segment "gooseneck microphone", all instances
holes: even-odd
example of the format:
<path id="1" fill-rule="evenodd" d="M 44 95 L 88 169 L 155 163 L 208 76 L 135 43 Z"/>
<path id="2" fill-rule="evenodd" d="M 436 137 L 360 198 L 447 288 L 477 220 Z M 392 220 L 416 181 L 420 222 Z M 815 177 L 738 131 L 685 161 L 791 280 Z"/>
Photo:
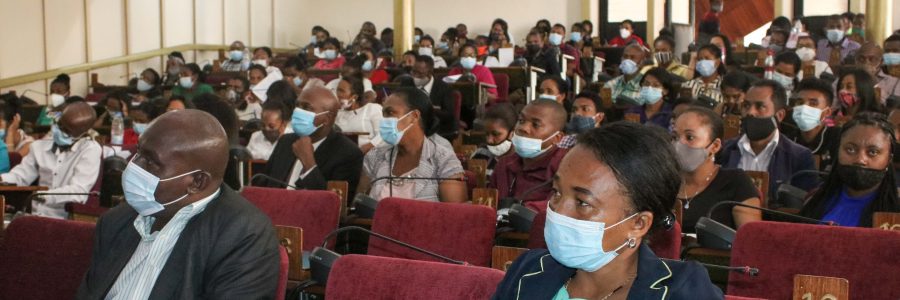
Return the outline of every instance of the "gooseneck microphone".
<path id="1" fill-rule="evenodd" d="M 295 189 L 300 189 L 295 186 L 288 183 L 280 179 L 262 173 L 258 173 L 258 174 L 253 175 L 250 180 L 251 184 L 256 181 L 257 178 L 262 178 L 266 180 L 264 181 L 271 181 L 281 185 Z"/>
<path id="2" fill-rule="evenodd" d="M 705 267 L 733 272 L 751 276 L 758 276 L 759 272 L 760 272 L 758 268 L 747 266 L 737 266 L 735 267 L 718 265 L 699 262 L 700 261 L 689 260 L 695 262 Z M 679 261 L 683 262 L 687 260 L 685 260 L 661 259 L 667 261 Z"/>
<path id="3" fill-rule="evenodd" d="M 770 213 L 804 223 L 814 224 L 837 225 L 833 222 L 829 221 L 823 221 L 770 209 L 755 206 L 733 201 L 722 201 L 712 206 L 705 217 L 701 217 L 696 223 L 695 228 L 699 244 L 703 247 L 724 250 L 730 250 L 737 232 L 728 226 L 712 219 L 712 214 L 717 208 L 727 205 L 744 207 L 758 210 Z"/>

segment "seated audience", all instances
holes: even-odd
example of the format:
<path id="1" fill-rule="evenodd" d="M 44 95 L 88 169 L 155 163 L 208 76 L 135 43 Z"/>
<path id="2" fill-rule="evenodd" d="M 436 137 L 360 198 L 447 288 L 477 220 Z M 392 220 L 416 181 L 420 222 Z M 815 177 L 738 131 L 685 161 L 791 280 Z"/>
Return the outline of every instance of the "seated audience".
<path id="1" fill-rule="evenodd" d="M 61 115 L 51 126 L 51 138 L 40 139 L 31 143 L 31 149 L 19 164 L 8 173 L 0 175 L 1 182 L 18 186 L 29 186 L 36 182 L 40 186 L 48 187 L 47 193 L 90 193 L 100 174 L 101 146 L 87 135 L 97 117 L 93 108 L 85 102 L 76 102 L 65 105 Z M 70 195 L 68 196 L 40 196 L 33 199 L 31 205 L 33 214 L 53 218 L 64 219 L 68 217 L 65 207 L 68 202 L 83 203 L 87 201 L 88 195 Z"/>
<path id="2" fill-rule="evenodd" d="M 173 51 L 167 56 L 166 65 L 166 70 L 165 77 L 163 81 L 165 86 L 177 86 L 179 82 L 181 76 L 180 75 L 185 64 L 185 60 L 181 52 Z"/>
<path id="3" fill-rule="evenodd" d="M 337 113 L 335 123 L 344 133 L 361 133 L 357 138 L 357 142 L 363 153 L 367 153 L 371 148 L 379 146 L 383 144 L 379 131 L 379 125 L 382 119 L 382 107 L 379 103 L 365 101 L 362 97 L 364 92 L 363 83 L 358 76 L 343 77 L 337 87 L 337 96 L 340 102 L 340 109 Z"/>
<path id="4" fill-rule="evenodd" d="M 567 149 L 574 146 L 577 138 L 577 135 L 588 131 L 594 128 L 600 127 L 606 117 L 606 110 L 603 105 L 601 97 L 596 93 L 588 90 L 584 90 L 576 96 L 572 104 L 569 120 L 565 129 L 567 135 L 559 142 L 558 147 Z"/>
<path id="5" fill-rule="evenodd" d="M 305 61 L 298 58 L 291 58 L 286 63 L 283 69 L 283 80 L 289 82 L 294 89 L 296 94 L 300 94 L 304 90 L 308 89 L 315 86 L 325 86 L 325 82 L 318 78 L 312 77 L 308 74 Z"/>
<path id="6" fill-rule="evenodd" d="M 352 77 L 361 78 L 364 89 L 363 100 L 370 102 L 374 102 L 377 96 L 374 90 L 372 81 L 369 79 L 364 77 L 364 73 L 362 69 L 363 66 L 367 60 L 364 56 L 357 56 L 344 63 L 338 77 L 328 82 L 326 86 L 329 89 L 334 93 L 336 93 L 339 84 L 344 77 Z"/>
<path id="7" fill-rule="evenodd" d="M 653 57 L 657 67 L 661 67 L 673 74 L 680 77 L 684 80 L 689 80 L 693 78 L 694 72 L 692 68 L 681 64 L 680 60 L 675 53 L 676 45 L 674 38 L 668 35 L 660 35 L 654 42 L 654 57 Z"/>
<path id="8" fill-rule="evenodd" d="M 490 187 L 497 188 L 499 193 L 499 198 L 512 197 L 526 202 L 527 207 L 539 211 L 546 209 L 546 201 L 551 194 L 552 190 L 550 183 L 568 149 L 562 149 L 557 145 L 565 134 L 563 131 L 566 123 L 567 115 L 566 111 L 562 105 L 554 101 L 544 100 L 534 100 L 524 107 L 520 113 L 512 142 L 516 154 L 506 156 L 500 159 L 491 178 Z"/>
<path id="9" fill-rule="evenodd" d="M 109 93 L 95 105 L 97 108 L 103 111 L 92 126 L 96 128 L 99 127 L 110 126 L 113 120 L 117 115 L 123 118 L 123 120 L 129 116 L 128 111 L 129 96 L 126 90 L 122 89 L 117 89 Z"/>
<path id="10" fill-rule="evenodd" d="M 181 70 L 180 77 L 177 85 L 172 90 L 172 95 L 181 96 L 188 100 L 192 100 L 197 95 L 208 93 L 215 93 L 212 87 L 203 81 L 204 76 L 199 66 L 194 63 L 185 64 Z"/>
<path id="11" fill-rule="evenodd" d="M 830 105 L 834 97 L 831 85 L 826 81 L 814 78 L 802 80 L 797 89 L 797 94 L 793 101 L 792 117 L 793 123 L 783 122 L 781 127 L 784 131 L 785 136 L 797 143 L 807 148 L 820 159 L 819 164 L 819 170 L 829 171 L 832 159 L 837 156 L 841 130 L 840 126 L 829 126 L 826 122 L 831 115 L 832 110 Z"/>
<path id="12" fill-rule="evenodd" d="M 545 74 L 560 74 L 561 68 L 559 61 L 559 55 L 558 48 L 552 47 L 549 43 L 545 43 L 545 39 L 543 33 L 537 30 L 533 30 L 528 34 L 527 38 L 525 58 L 529 66 L 539 68 L 545 71 Z"/>
<path id="13" fill-rule="evenodd" d="M 6 105 L 0 105 L 0 130 L 0 139 L 6 147 L 8 153 L 12 152 L 16 152 L 23 157 L 27 156 L 30 151 L 30 146 L 35 140 L 32 136 L 28 134 L 21 128 L 22 124 L 22 117 L 18 114 L 12 114 L 12 109 L 8 104 Z"/>
<path id="14" fill-rule="evenodd" d="M 633 106 L 626 112 L 640 115 L 640 124 L 652 124 L 667 129 L 670 127 L 672 118 L 673 104 L 678 94 L 679 81 L 676 77 L 664 69 L 657 67 L 646 72 L 642 78 L 641 83 L 641 88 L 639 100 L 639 106 Z"/>
<path id="15" fill-rule="evenodd" d="M 333 70 L 340 69 L 345 62 L 345 57 L 340 54 L 340 42 L 334 38 L 327 38 L 321 45 L 323 55 L 322 59 L 318 60 L 312 69 L 325 70 Z"/>
<path id="16" fill-rule="evenodd" d="M 140 74 L 140 78 L 137 79 L 134 84 L 134 93 L 131 99 L 131 107 L 137 107 L 150 100 L 160 98 L 164 95 L 161 86 L 162 82 L 159 74 L 153 68 L 147 68 Z"/>
<path id="17" fill-rule="evenodd" d="M 497 287 L 493 299 L 513 299 L 522 294 L 534 299 L 599 299 L 613 297 L 619 299 L 722 299 L 722 291 L 710 282 L 706 269 L 695 262 L 664 260 L 657 257 L 646 243 L 648 238 L 660 230 L 669 230 L 675 221 L 672 212 L 680 181 L 678 164 L 667 135 L 647 127 L 625 122 L 613 124 L 589 131 L 580 137 L 578 143 L 562 161 L 558 172 L 553 177 L 553 191 L 546 209 L 547 213 L 544 237 L 548 248 L 530 250 L 514 261 Z"/>
<path id="18" fill-rule="evenodd" d="M 774 59 L 775 69 L 773 73 L 773 80 L 784 86 L 789 98 L 792 94 L 800 79 L 798 75 L 802 70 L 801 67 L 801 61 L 797 54 L 793 52 L 787 51 L 777 55 Z"/>
<path id="19" fill-rule="evenodd" d="M 845 58 L 853 54 L 860 48 L 860 44 L 845 37 L 846 30 L 842 29 L 841 22 L 841 17 L 838 15 L 832 15 L 828 17 L 825 29 L 826 33 L 826 39 L 821 39 L 817 44 L 817 60 L 826 62 L 834 69 L 842 64 Z"/>
<path id="20" fill-rule="evenodd" d="M 383 117 L 380 126 L 380 133 L 387 146 L 374 148 L 365 155 L 364 172 L 367 178 L 366 182 L 369 189 L 368 195 L 376 199 L 395 197 L 410 199 L 459 203 L 467 201 L 467 191 L 465 182 L 458 180 L 464 178 L 464 171 L 449 142 L 435 133 L 437 121 L 427 95 L 415 88 L 399 88 L 384 101 Z M 447 178 L 447 180 L 403 179 L 390 179 L 388 177 Z"/>
<path id="21" fill-rule="evenodd" d="M 770 80 L 762 80 L 753 84 L 747 94 L 742 107 L 742 116 L 741 125 L 742 135 L 727 141 L 718 155 L 716 159 L 724 168 L 738 168 L 748 171 L 760 171 L 767 172 L 769 176 L 769 195 L 764 195 L 769 207 L 776 208 L 783 206 L 774 196 L 778 186 L 782 183 L 787 183 L 807 191 L 811 190 L 817 186 L 815 175 L 810 174 L 795 176 L 798 172 L 816 169 L 810 150 L 793 142 L 779 131 L 777 125 L 785 118 L 787 101 L 785 89 L 777 82 Z"/>
<path id="22" fill-rule="evenodd" d="M 450 140 L 458 134 L 459 120 L 455 114 L 456 104 L 452 95 L 453 91 L 448 84 L 434 77 L 434 70 L 435 66 L 433 62 L 432 57 L 421 55 L 416 58 L 416 62 L 411 73 L 416 88 L 419 89 L 429 96 L 432 105 L 439 120 L 438 134 Z"/>
<path id="23" fill-rule="evenodd" d="M 247 71 L 250 65 L 251 58 L 247 47 L 240 41 L 235 41 L 230 44 L 227 58 L 220 65 L 222 71 L 232 72 Z"/>
<path id="24" fill-rule="evenodd" d="M 873 212 L 900 212 L 900 204 L 898 200 L 894 168 L 891 157 L 894 152 L 894 128 L 881 114 L 869 113 L 861 113 L 843 127 L 841 134 L 838 158 L 834 160 L 832 170 L 821 187 L 813 193 L 799 214 L 824 221 L 830 221 L 842 226 L 872 227 Z"/>
<path id="25" fill-rule="evenodd" d="M 431 36 L 425 36 L 419 40 L 418 55 L 421 56 L 426 56 L 432 58 L 434 62 L 434 68 L 446 68 L 449 66 L 444 59 L 440 56 L 436 56 L 434 53 L 434 41 Z"/>
<path id="26" fill-rule="evenodd" d="M 863 67 L 877 82 L 877 87 L 880 88 L 880 94 L 879 103 L 884 104 L 889 97 L 893 96 L 895 97 L 900 96 L 900 79 L 884 72 L 884 54 L 881 48 L 877 45 L 871 42 L 865 42 L 858 51 L 856 57 L 856 64 Z"/>
<path id="27" fill-rule="evenodd" d="M 885 40 L 884 43 L 883 65 L 882 72 L 894 77 L 900 77 L 900 34 L 895 33 Z M 890 91 L 896 88 L 894 87 L 889 87 Z"/>
<path id="28" fill-rule="evenodd" d="M 488 68 L 481 65 L 476 64 L 477 49 L 471 45 L 464 45 L 459 52 L 459 66 L 453 68 L 449 71 L 448 76 L 463 74 L 472 74 L 478 82 L 496 86 L 496 83 L 494 79 L 493 74 Z M 496 88 L 488 88 L 487 91 L 490 97 L 496 98 L 497 94 Z"/>
<path id="29" fill-rule="evenodd" d="M 174 95 L 169 98 L 166 108 L 166 111 L 172 111 L 188 109 L 194 109 L 195 107 L 193 101 L 184 98 L 183 96 Z"/>
<path id="30" fill-rule="evenodd" d="M 715 163 L 714 156 L 723 148 L 724 122 L 718 114 L 707 108 L 694 106 L 687 109 L 676 118 L 673 128 L 673 135 L 676 139 L 673 144 L 681 170 L 682 185 L 677 197 L 683 207 L 682 232 L 694 233 L 696 222 L 707 214 L 714 205 L 723 201 L 735 201 L 754 206 L 761 206 L 759 191 L 742 169 L 724 168 Z M 730 211 L 724 208 L 713 211 L 713 219 L 735 229 L 749 222 L 761 220 L 761 211 L 735 205 Z"/>
<path id="31" fill-rule="evenodd" d="M 805 33 L 800 33 L 797 43 L 797 48 L 795 52 L 802 61 L 802 67 L 814 66 L 815 73 L 814 78 L 822 78 L 823 74 L 830 74 L 825 76 L 833 78 L 834 73 L 827 62 L 816 60 L 816 44 L 812 37 Z M 805 73 L 801 78 L 802 79 L 806 77 Z"/>
<path id="32" fill-rule="evenodd" d="M 229 145 L 224 130 L 212 116 L 196 109 L 165 114 L 150 126 L 142 137 L 138 151 L 123 173 L 122 180 L 126 204 L 116 206 L 101 216 L 97 224 L 91 262 L 75 298 L 80 299 L 217 298 L 237 297 L 258 299 L 275 297 L 279 275 L 279 245 L 270 219 L 228 186 L 222 183 L 229 154 Z"/>
<path id="33" fill-rule="evenodd" d="M 837 94 L 832 104 L 832 109 L 836 117 L 841 118 L 851 118 L 861 112 L 883 112 L 883 106 L 876 97 L 875 92 L 875 82 L 873 77 L 863 69 L 856 67 L 844 67 L 840 73 L 836 86 Z M 841 120 L 838 120 L 839 125 Z"/>
<path id="34" fill-rule="evenodd" d="M 736 72 L 731 72 L 722 77 L 722 81 L 720 87 L 723 101 L 722 105 L 716 107 L 716 111 L 724 115 L 740 115 L 743 102 L 750 87 L 758 79 L 752 75 L 741 71 L 734 71 Z"/>
<path id="35" fill-rule="evenodd" d="M 713 45 L 709 44 L 701 47 L 697 53 L 698 62 L 696 64 L 696 71 L 694 79 L 688 81 L 683 84 L 683 88 L 690 88 L 692 97 L 697 98 L 702 96 L 707 97 L 712 99 L 716 105 L 722 103 L 721 82 L 721 77 L 726 74 L 726 69 L 721 60 L 722 54 L 721 49 Z"/>
<path id="36" fill-rule="evenodd" d="M 631 44 L 625 47 L 619 69 L 622 75 L 616 77 L 612 80 L 605 83 L 604 88 L 610 88 L 612 99 L 616 105 L 631 104 L 636 104 L 640 96 L 641 83 L 642 75 L 639 71 L 640 66 L 646 58 L 646 53 L 640 45 Z M 624 100 L 627 103 L 619 103 Z"/>
<path id="37" fill-rule="evenodd" d="M 64 73 L 59 75 L 50 83 L 50 94 L 48 98 L 47 106 L 42 108 L 38 116 L 37 125 L 44 126 L 50 126 L 52 122 L 51 112 L 57 112 L 61 111 L 66 101 L 71 95 L 70 77 Z"/>
<path id="38" fill-rule="evenodd" d="M 288 126 L 291 118 L 291 110 L 282 102 L 278 100 L 270 100 L 263 104 L 261 117 L 262 125 L 262 129 L 251 134 L 251 136 L 246 148 L 253 159 L 264 160 L 268 160 L 273 150 L 276 146 L 281 136 L 293 133 L 292 127 Z"/>
<path id="39" fill-rule="evenodd" d="M 624 47 L 630 45 L 635 44 L 642 47 L 647 47 L 647 46 L 640 36 L 635 35 L 632 21 L 626 19 L 620 23 L 619 28 L 619 35 L 615 37 L 609 41 L 609 46 L 616 47 Z"/>
<path id="40" fill-rule="evenodd" d="M 347 181 L 350 187 L 349 194 L 354 195 L 355 187 L 358 185 L 363 156 L 358 147 L 348 138 L 334 129 L 335 118 L 341 104 L 332 92 L 327 89 L 315 87 L 303 92 L 293 111 L 290 124 L 294 134 L 285 134 L 278 141 L 262 173 L 275 178 L 280 182 L 263 179 L 254 184 L 272 187 L 285 187 L 289 189 L 300 189 L 323 190 L 327 189 L 327 181 Z"/>
<path id="41" fill-rule="evenodd" d="M 567 100 L 568 83 L 558 75 L 553 74 L 551 75 L 545 75 L 538 80 L 539 87 L 537 99 L 554 101 L 563 105 L 572 105 Z"/>
<path id="42" fill-rule="evenodd" d="M 487 160 L 488 164 L 486 172 L 489 177 L 492 174 L 495 167 L 500 158 L 514 154 L 511 141 L 517 121 L 517 117 L 514 106 L 507 104 L 499 104 L 493 106 L 487 110 L 481 120 L 485 127 L 486 139 L 486 144 L 479 147 L 471 157 L 473 159 L 482 159 Z"/>

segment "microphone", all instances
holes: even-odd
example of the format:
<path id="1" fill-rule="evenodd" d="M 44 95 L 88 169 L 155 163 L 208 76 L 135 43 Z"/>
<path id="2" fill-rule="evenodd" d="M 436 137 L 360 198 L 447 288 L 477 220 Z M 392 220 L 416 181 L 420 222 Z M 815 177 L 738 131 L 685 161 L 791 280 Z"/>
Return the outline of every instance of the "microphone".
<path id="1" fill-rule="evenodd" d="M 807 191 L 792 185 L 791 182 L 797 177 L 805 175 L 810 175 L 827 176 L 829 173 L 816 170 L 804 170 L 795 173 L 785 182 L 779 184 L 776 193 L 777 202 L 785 207 L 792 208 L 802 208 L 807 192 Z"/>
<path id="2" fill-rule="evenodd" d="M 314 248 L 310 255 L 310 265 L 311 279 L 316 282 L 323 285 L 326 284 L 330 270 L 333 264 L 341 255 L 331 250 L 327 249 L 327 245 L 330 239 L 343 232 L 354 231 L 360 231 L 395 244 L 438 259 L 449 263 L 461 265 L 468 265 L 466 262 L 452 259 L 407 243 L 398 240 L 357 226 L 348 226 L 337 229 L 328 234 L 324 239 L 323 244 L 319 247 Z"/>
<path id="3" fill-rule="evenodd" d="M 373 218 L 375 210 L 379 201 L 363 193 L 358 193 L 354 198 L 353 204 L 354 208 L 354 212 L 358 217 L 365 218 Z M 409 180 L 423 180 L 446 181 L 462 181 L 466 183 L 467 179 L 464 175 L 462 178 L 448 177 L 408 177 L 386 176 L 376 178 L 371 181 L 370 186 L 381 180 L 389 180 L 388 184 L 389 196 L 393 197 L 393 186 L 392 181 L 396 179 Z"/>
<path id="4" fill-rule="evenodd" d="M 531 194 L 540 188 L 552 183 L 551 179 L 526 190 L 520 195 L 517 197 L 506 197 L 499 200 L 498 206 L 498 210 L 507 209 L 506 220 L 515 232 L 530 232 L 534 219 L 538 213 L 524 205 L 524 200 L 521 199 Z"/>
<path id="5" fill-rule="evenodd" d="M 712 219 L 712 213 L 718 208 L 725 205 L 740 206 L 758 210 L 795 220 L 802 223 L 816 224 L 837 225 L 831 221 L 823 221 L 770 209 L 745 204 L 740 202 L 732 201 L 722 201 L 712 206 L 705 217 L 701 217 L 695 226 L 698 242 L 702 247 L 725 250 L 730 250 L 736 234 L 736 231 L 726 225 Z"/>
<path id="6" fill-rule="evenodd" d="M 759 269 L 754 267 L 746 266 L 739 266 L 735 267 L 718 265 L 705 263 L 693 260 L 689 261 L 695 262 L 707 268 L 717 269 L 732 272 L 734 272 L 755 277 L 759 275 Z M 667 259 L 663 258 L 663 260 L 670 261 L 676 261 L 685 262 L 685 260 L 681 260 Z"/>
<path id="7" fill-rule="evenodd" d="M 257 178 L 262 178 L 266 180 L 267 181 L 271 181 L 281 185 L 295 189 L 295 190 L 300 188 L 297 188 L 297 187 L 279 179 L 268 175 L 263 173 L 258 173 L 254 175 L 250 178 L 251 185 L 255 182 Z"/>

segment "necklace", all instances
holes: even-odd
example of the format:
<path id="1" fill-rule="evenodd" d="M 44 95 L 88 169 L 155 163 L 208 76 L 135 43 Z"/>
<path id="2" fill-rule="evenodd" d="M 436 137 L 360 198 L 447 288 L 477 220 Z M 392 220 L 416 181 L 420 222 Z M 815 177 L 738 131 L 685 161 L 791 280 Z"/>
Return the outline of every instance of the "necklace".
<path id="1" fill-rule="evenodd" d="M 635 279 L 637 274 L 636 273 L 631 275 L 627 278 L 617 287 L 611 292 L 601 299 L 602 300 L 606 300 L 613 295 L 622 289 L 626 284 Z M 571 281 L 573 277 L 571 277 L 566 283 L 563 288 L 567 290 L 568 286 Z"/>
<path id="2" fill-rule="evenodd" d="M 687 198 L 687 190 L 686 183 L 683 179 L 682 187 L 682 191 L 683 191 L 678 199 L 684 201 L 684 209 L 689 209 L 690 202 L 701 192 L 704 190 L 707 185 L 714 174 L 716 174 L 719 168 L 716 167 L 706 176 L 703 185 L 704 188 L 698 188 L 695 192 L 693 196 Z"/>

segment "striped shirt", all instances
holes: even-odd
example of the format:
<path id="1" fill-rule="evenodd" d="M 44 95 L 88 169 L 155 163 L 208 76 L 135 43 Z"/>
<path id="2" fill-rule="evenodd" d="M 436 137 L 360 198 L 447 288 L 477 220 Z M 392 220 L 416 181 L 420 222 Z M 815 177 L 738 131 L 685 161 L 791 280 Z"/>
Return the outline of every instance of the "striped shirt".
<path id="1" fill-rule="evenodd" d="M 608 82 L 603 87 L 610 88 L 613 104 L 618 101 L 619 96 L 623 96 L 633 100 L 636 100 L 640 98 L 640 91 L 641 87 L 640 83 L 643 75 L 634 76 L 630 81 L 626 81 L 624 75 L 621 75 Z"/>
<path id="2" fill-rule="evenodd" d="M 435 134 L 423 140 L 423 146 L 418 165 L 408 176 L 413 177 L 448 178 L 463 174 L 465 172 L 451 145 L 446 139 Z M 366 154 L 363 166 L 365 174 L 372 180 L 390 176 L 392 167 L 390 162 L 395 162 L 397 153 L 391 145 L 384 145 L 373 149 Z M 440 201 L 439 189 L 440 181 L 436 180 L 415 180 L 414 199 L 432 201 Z M 383 189 L 388 188 L 389 180 L 379 180 L 372 184 L 369 194 L 372 198 L 380 199 Z M 401 184 L 398 179 L 394 184 Z"/>
<path id="3" fill-rule="evenodd" d="M 723 99 L 720 87 L 721 83 L 721 76 L 717 76 L 715 80 L 708 84 L 704 83 L 700 77 L 698 77 L 686 82 L 681 86 L 684 88 L 690 88 L 692 92 L 692 97 L 697 98 L 700 96 L 706 96 L 712 98 L 716 104 L 722 103 Z"/>
<path id="4" fill-rule="evenodd" d="M 121 272 L 107 295 L 104 299 L 148 299 L 159 275 L 166 263 L 174 247 L 187 223 L 195 216 L 203 212 L 208 204 L 219 195 L 220 189 L 210 196 L 186 206 L 179 210 L 171 220 L 159 231 L 150 233 L 156 217 L 139 215 L 134 222 L 134 227 L 141 237 L 141 241 L 127 264 Z"/>

